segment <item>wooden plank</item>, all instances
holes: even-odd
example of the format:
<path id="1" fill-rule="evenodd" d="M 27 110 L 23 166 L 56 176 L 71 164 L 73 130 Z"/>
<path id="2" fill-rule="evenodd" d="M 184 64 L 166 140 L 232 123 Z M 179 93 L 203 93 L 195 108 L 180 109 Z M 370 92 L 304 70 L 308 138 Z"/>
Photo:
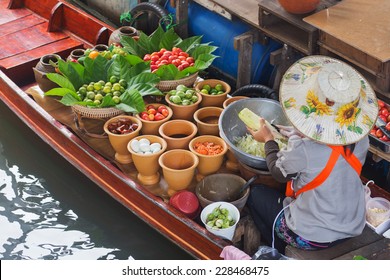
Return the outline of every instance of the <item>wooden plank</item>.
<path id="1" fill-rule="evenodd" d="M 317 28 L 334 37 L 365 53 L 369 54 L 379 60 L 385 62 L 390 60 L 390 18 L 388 13 L 390 9 L 390 1 L 386 0 L 374 0 L 370 1 L 362 0 L 351 0 L 347 1 L 342 1 L 338 4 L 330 8 L 304 18 L 304 21 L 311 24 Z"/>
<path id="2" fill-rule="evenodd" d="M 27 28 L 15 33 L 9 34 L 5 36 L 0 37 L 0 45 L 2 46 L 2 50 L 0 54 L 0 60 L 18 54 L 53 42 L 59 40 L 70 37 L 64 33 L 56 32 L 50 33 L 46 32 L 48 24 L 47 23 L 43 23 L 33 27 Z"/>
<path id="3" fill-rule="evenodd" d="M 32 14 L 30 14 L 22 18 L 18 18 L 18 20 L 14 20 L 3 24 L 0 23 L 0 37 L 3 36 L 16 32 L 17 32 L 26 28 L 34 26 L 45 22 L 44 21 L 43 19 Z"/>
<path id="4" fill-rule="evenodd" d="M 254 40 L 255 35 L 249 31 L 234 38 L 234 48 L 239 52 L 238 63 L 238 68 L 239 70 L 237 74 L 237 80 L 236 87 L 239 88 L 245 85 L 250 84 L 251 78 L 251 71 L 252 63 L 251 65 L 252 57 L 252 48 Z"/>
<path id="5" fill-rule="evenodd" d="M 245 22 L 246 22 L 255 27 L 258 27 L 258 0 L 242 0 L 238 1 L 234 0 L 211 0 L 211 2 L 213 2 L 217 4 L 226 9 L 229 13 L 233 14 L 238 17 Z"/>
<path id="6" fill-rule="evenodd" d="M 294 248 L 290 246 L 286 246 L 286 256 L 291 257 L 295 259 L 316 260 L 327 260 L 334 259 L 338 257 L 342 256 L 350 252 L 358 249 L 373 243 L 384 238 L 377 234 L 366 225 L 361 235 L 350 239 L 333 247 L 327 249 L 316 251 L 306 251 Z"/>
<path id="7" fill-rule="evenodd" d="M 16 19 L 24 17 L 29 15 L 32 14 L 31 11 L 30 11 L 26 9 L 18 9 L 14 10 L 10 9 L 7 8 L 8 4 L 8 1 L 6 0 L 0 0 L 0 10 L 2 11 L 1 13 L 0 20 L 0 24 L 2 24 L 10 22 Z M 1 32 L 0 34 L 1 36 Z"/>
<path id="8" fill-rule="evenodd" d="M 355 250 L 336 258 L 338 260 L 352 260 L 354 256 L 358 256 L 359 255 L 364 257 L 370 260 L 389 260 L 390 258 L 390 239 L 384 238 L 381 239 L 373 243 Z"/>

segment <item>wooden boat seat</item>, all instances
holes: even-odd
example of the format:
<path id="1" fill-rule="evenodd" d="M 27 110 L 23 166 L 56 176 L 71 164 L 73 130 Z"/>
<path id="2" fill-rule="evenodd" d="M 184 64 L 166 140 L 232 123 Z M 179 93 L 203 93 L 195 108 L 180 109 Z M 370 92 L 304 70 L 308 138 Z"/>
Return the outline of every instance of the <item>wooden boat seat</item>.
<path id="1" fill-rule="evenodd" d="M 291 246 L 286 247 L 285 255 L 292 258 L 302 260 L 329 260 L 333 259 L 348 260 L 352 260 L 354 256 L 363 256 L 368 259 L 390 259 L 390 239 L 384 238 L 383 236 L 379 235 L 367 226 L 364 229 L 362 234 L 356 237 L 350 239 L 342 243 L 328 249 L 316 251 L 306 251 L 295 248 Z"/>
<path id="2" fill-rule="evenodd" d="M 45 3 L 37 5 L 30 0 L 21 1 L 19 0 L 0 0 L 0 9 L 5 12 L 1 14 L 0 23 L 0 44 L 2 47 L 0 51 L 0 69 L 9 76 L 15 77 L 14 82 L 21 85 L 28 84 L 34 82 L 34 77 L 32 69 L 43 55 L 50 53 L 56 53 L 65 59 L 69 55 L 71 51 L 77 48 L 87 48 L 99 43 L 107 41 L 108 36 L 111 31 L 107 28 L 97 24 L 86 14 L 77 15 L 78 21 L 73 21 L 75 10 L 69 8 L 66 3 L 50 0 L 44 0 Z M 83 25 L 88 26 L 88 30 L 78 27 Z"/>

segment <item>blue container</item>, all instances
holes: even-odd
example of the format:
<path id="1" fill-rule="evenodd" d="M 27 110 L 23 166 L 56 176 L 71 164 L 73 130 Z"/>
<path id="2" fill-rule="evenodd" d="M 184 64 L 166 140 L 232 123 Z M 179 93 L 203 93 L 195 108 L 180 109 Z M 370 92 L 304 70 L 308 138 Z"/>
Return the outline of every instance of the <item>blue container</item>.
<path id="1" fill-rule="evenodd" d="M 189 36 L 203 35 L 202 43 L 211 42 L 211 44 L 220 47 L 213 53 L 219 57 L 215 59 L 212 65 L 224 74 L 236 79 L 238 70 L 238 58 L 239 52 L 234 49 L 234 38 L 254 28 L 242 21 L 236 18 L 232 19 L 231 21 L 220 15 L 205 8 L 197 3 L 190 1 L 188 15 L 189 20 L 188 25 Z M 251 84 L 263 84 L 267 86 L 273 67 L 269 62 L 270 53 L 275 50 L 281 48 L 281 44 L 275 41 L 270 39 L 267 45 L 263 45 L 257 42 L 253 44 L 252 57 Z M 168 0 L 165 7 L 169 13 L 175 14 L 175 10 L 169 4 Z"/>

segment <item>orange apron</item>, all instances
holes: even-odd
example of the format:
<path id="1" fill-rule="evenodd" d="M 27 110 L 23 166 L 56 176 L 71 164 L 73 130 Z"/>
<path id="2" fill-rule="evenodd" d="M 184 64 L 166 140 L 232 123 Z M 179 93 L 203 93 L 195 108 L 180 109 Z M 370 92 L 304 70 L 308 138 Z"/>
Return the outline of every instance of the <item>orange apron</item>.
<path id="1" fill-rule="evenodd" d="M 357 173 L 359 177 L 362 169 L 362 165 L 357 157 L 348 149 L 345 151 L 343 146 L 332 146 L 328 145 L 332 150 L 330 157 L 324 169 L 310 182 L 304 186 L 299 190 L 295 193 L 293 189 L 292 180 L 287 183 L 286 192 L 286 196 L 291 197 L 296 197 L 302 193 L 315 188 L 322 184 L 328 177 L 333 169 L 340 155 L 342 155 L 344 158 Z"/>

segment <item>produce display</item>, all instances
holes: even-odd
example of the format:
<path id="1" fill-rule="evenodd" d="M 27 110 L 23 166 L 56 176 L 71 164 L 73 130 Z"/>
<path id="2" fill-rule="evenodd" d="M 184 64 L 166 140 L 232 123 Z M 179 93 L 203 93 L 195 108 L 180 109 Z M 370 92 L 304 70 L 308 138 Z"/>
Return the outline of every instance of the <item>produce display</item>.
<path id="1" fill-rule="evenodd" d="M 160 25 L 152 34 L 148 36 L 141 31 L 138 40 L 134 40 L 132 37 L 124 36 L 121 37 L 121 44 L 126 52 L 138 56 L 140 59 L 150 63 L 150 69 L 162 80 L 178 80 L 189 76 L 203 70 L 207 69 L 217 56 L 212 53 L 218 48 L 208 43 L 202 43 L 202 36 L 194 36 L 183 39 L 176 33 L 173 28 L 164 31 Z"/>
<path id="2" fill-rule="evenodd" d="M 222 84 L 217 84 L 213 87 L 207 84 L 206 84 L 202 86 L 201 93 L 206 94 L 215 95 L 224 94 L 225 92 L 225 90 Z"/>
<path id="3" fill-rule="evenodd" d="M 223 148 L 221 145 L 213 143 L 214 142 L 196 142 L 193 147 L 196 152 L 203 155 L 216 155 L 222 153 L 223 149 Z"/>
<path id="4" fill-rule="evenodd" d="M 147 105 L 146 110 L 141 112 L 139 115 L 140 115 L 141 119 L 149 121 L 159 121 L 165 119 L 169 114 L 169 112 L 166 106 L 165 105 L 161 105 L 156 108 L 155 106 L 151 105 Z"/>
<path id="5" fill-rule="evenodd" d="M 107 127 L 110 132 L 114 134 L 127 134 L 133 132 L 138 129 L 138 124 L 136 123 L 134 123 L 130 120 L 125 118 L 121 118 L 117 120 L 110 123 L 109 123 Z"/>
<path id="6" fill-rule="evenodd" d="M 389 105 L 384 102 L 380 100 L 378 100 L 378 105 L 379 109 L 378 114 L 378 118 L 382 120 L 384 124 L 384 128 L 390 133 L 390 105 Z M 370 130 L 370 135 L 384 142 L 390 142 L 390 141 L 389 137 L 385 135 L 383 131 L 377 126 L 375 125 L 371 131 Z"/>
<path id="7" fill-rule="evenodd" d="M 160 66 L 165 65 L 172 64 L 177 67 L 179 71 L 180 71 L 190 66 L 194 66 L 194 62 L 195 62 L 194 58 L 190 56 L 187 52 L 183 52 L 180 48 L 173 47 L 171 51 L 163 48 L 157 52 L 154 52 L 150 54 L 146 54 L 143 58 L 144 61 L 150 61 L 151 71 L 154 72 L 158 70 Z"/>
<path id="8" fill-rule="evenodd" d="M 177 105 L 184 105 L 184 106 L 193 104 L 197 102 L 198 101 L 198 97 L 196 94 L 195 90 L 191 88 L 189 88 L 183 85 L 179 85 L 175 88 L 177 89 L 172 90 L 167 93 L 169 96 L 169 101 Z"/>
<path id="9" fill-rule="evenodd" d="M 140 154 L 145 154 L 143 155 L 158 153 L 161 149 L 162 148 L 160 143 L 151 143 L 148 139 L 144 138 L 138 139 L 140 140 L 135 139 L 131 141 L 130 145 L 133 151 Z"/>
<path id="10" fill-rule="evenodd" d="M 235 224 L 235 221 L 229 213 L 229 210 L 225 208 L 221 208 L 221 206 L 217 206 L 212 212 L 207 215 L 206 221 L 207 225 L 215 229 L 224 229 L 229 227 Z"/>

